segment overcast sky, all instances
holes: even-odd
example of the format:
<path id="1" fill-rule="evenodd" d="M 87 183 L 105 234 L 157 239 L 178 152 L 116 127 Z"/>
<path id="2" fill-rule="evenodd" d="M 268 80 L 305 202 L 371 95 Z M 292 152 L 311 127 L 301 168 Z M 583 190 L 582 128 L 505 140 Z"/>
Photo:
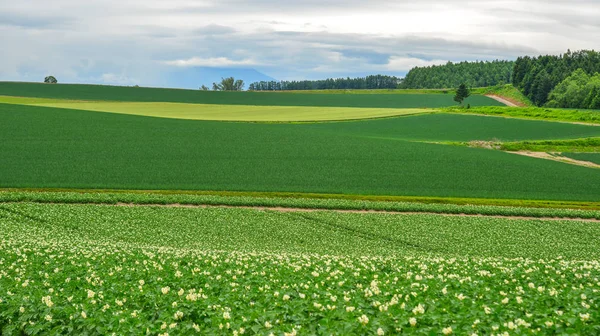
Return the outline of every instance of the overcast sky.
<path id="1" fill-rule="evenodd" d="M 521 55 L 558 54 L 570 49 L 600 49 L 600 0 L 496 0 L 492 1 L 442 0 L 247 0 L 0 0 L 0 80 L 40 80 L 40 76 L 53 73 L 63 82 L 159 85 L 164 74 L 187 67 L 253 68 L 277 79 L 311 79 L 367 73 L 404 73 L 412 67 L 464 60 L 514 59 Z"/>

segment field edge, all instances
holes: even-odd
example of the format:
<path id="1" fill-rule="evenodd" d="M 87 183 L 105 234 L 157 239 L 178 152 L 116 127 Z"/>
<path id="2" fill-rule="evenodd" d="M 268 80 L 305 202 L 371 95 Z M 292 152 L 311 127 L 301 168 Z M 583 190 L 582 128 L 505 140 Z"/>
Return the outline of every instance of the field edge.
<path id="1" fill-rule="evenodd" d="M 68 203 L 113 204 L 120 203 L 143 204 L 223 205 L 248 206 L 266 206 L 331 210 L 382 210 L 407 212 L 411 211 L 441 213 L 456 213 L 490 215 L 506 214 L 514 216 L 589 218 L 600 218 L 600 202 L 532 200 L 468 198 L 409 196 L 390 196 L 278 192 L 201 191 L 177 190 L 131 190 L 109 189 L 46 189 L 24 188 L 0 188 L 0 204 L 11 202 Z"/>

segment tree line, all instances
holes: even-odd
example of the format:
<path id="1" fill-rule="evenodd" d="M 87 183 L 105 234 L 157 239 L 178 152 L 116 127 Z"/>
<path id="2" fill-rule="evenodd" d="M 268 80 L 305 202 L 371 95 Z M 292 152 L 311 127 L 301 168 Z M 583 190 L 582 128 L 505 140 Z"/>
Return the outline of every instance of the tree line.
<path id="1" fill-rule="evenodd" d="M 569 51 L 562 55 L 548 55 L 536 57 L 519 57 L 515 63 L 513 74 L 513 85 L 521 91 L 538 106 L 548 105 L 564 107 L 579 107 L 583 102 L 575 103 L 576 98 L 581 96 L 580 90 L 570 90 L 569 85 L 575 83 L 579 86 L 586 87 L 590 90 L 594 85 L 581 84 L 581 81 L 591 81 L 600 70 L 600 53 L 592 50 L 584 50 L 573 52 Z M 559 87 L 565 80 L 567 82 Z M 574 96 L 570 98 L 561 96 Z M 559 90 L 553 94 L 553 90 Z M 566 104 L 567 100 L 571 103 Z"/>
<path id="2" fill-rule="evenodd" d="M 448 62 L 444 65 L 436 65 L 424 67 L 416 67 L 410 70 L 404 79 L 400 88 L 413 89 L 435 89 L 454 88 L 464 84 L 469 87 L 485 87 L 511 83 L 514 61 L 495 60 L 493 61 L 463 62 L 458 63 Z"/>
<path id="3" fill-rule="evenodd" d="M 249 85 L 248 90 L 253 91 L 274 91 L 297 90 L 320 90 L 343 89 L 397 89 L 402 79 L 394 76 L 380 75 L 370 75 L 370 76 L 354 78 L 330 78 L 323 80 L 282 81 L 262 81 L 253 83 Z"/>

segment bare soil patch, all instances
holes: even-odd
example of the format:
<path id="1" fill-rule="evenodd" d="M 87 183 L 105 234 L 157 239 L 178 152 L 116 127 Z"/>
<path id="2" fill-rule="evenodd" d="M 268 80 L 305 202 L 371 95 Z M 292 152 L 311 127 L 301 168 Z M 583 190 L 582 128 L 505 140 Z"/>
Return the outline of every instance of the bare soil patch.
<path id="1" fill-rule="evenodd" d="M 512 99 L 506 97 L 502 97 L 497 95 L 486 95 L 486 96 L 502 103 L 510 107 L 525 107 L 526 105 L 522 103 Z"/>
<path id="2" fill-rule="evenodd" d="M 532 157 L 551 160 L 576 165 L 592 168 L 600 168 L 600 165 L 592 162 L 573 159 L 568 157 L 563 156 L 558 153 L 550 152 L 552 153 L 544 152 L 520 151 L 515 152 L 508 152 L 512 153 Z"/>

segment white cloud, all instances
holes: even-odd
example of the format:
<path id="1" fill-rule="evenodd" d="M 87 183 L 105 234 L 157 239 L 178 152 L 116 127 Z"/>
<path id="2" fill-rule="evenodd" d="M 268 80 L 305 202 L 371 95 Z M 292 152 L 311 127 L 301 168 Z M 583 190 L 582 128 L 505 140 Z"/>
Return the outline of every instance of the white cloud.
<path id="1" fill-rule="evenodd" d="M 240 66 L 254 66 L 259 64 L 254 61 L 249 59 L 239 60 L 232 60 L 226 57 L 217 57 L 205 58 L 197 57 L 193 57 L 188 59 L 183 59 L 168 61 L 165 62 L 165 64 L 170 65 L 181 67 L 199 66 L 210 67 L 217 67 Z"/>
<path id="2" fill-rule="evenodd" d="M 278 79 L 299 79 L 343 76 L 371 72 L 404 72 L 415 66 L 465 60 L 513 59 L 518 56 L 563 52 L 567 49 L 598 48 L 597 38 L 600 34 L 600 0 L 495 0 L 491 1 L 451 0 L 392 1 L 386 0 L 302 0 L 292 1 L 270 0 L 54 0 L 0 0 L 0 43 L 3 47 L 0 65 L 0 80 L 39 79 L 50 73 L 60 77 L 60 81 L 84 82 L 95 81 L 127 82 L 134 78 L 142 85 L 160 85 L 162 77 L 171 70 L 195 66 L 216 67 L 253 67 Z"/>
<path id="3" fill-rule="evenodd" d="M 386 69 L 392 71 L 403 71 L 407 69 L 410 69 L 414 67 L 422 67 L 426 66 L 446 64 L 449 60 L 425 60 L 417 58 L 406 57 L 392 56 L 389 60 L 388 64 L 386 65 Z"/>

